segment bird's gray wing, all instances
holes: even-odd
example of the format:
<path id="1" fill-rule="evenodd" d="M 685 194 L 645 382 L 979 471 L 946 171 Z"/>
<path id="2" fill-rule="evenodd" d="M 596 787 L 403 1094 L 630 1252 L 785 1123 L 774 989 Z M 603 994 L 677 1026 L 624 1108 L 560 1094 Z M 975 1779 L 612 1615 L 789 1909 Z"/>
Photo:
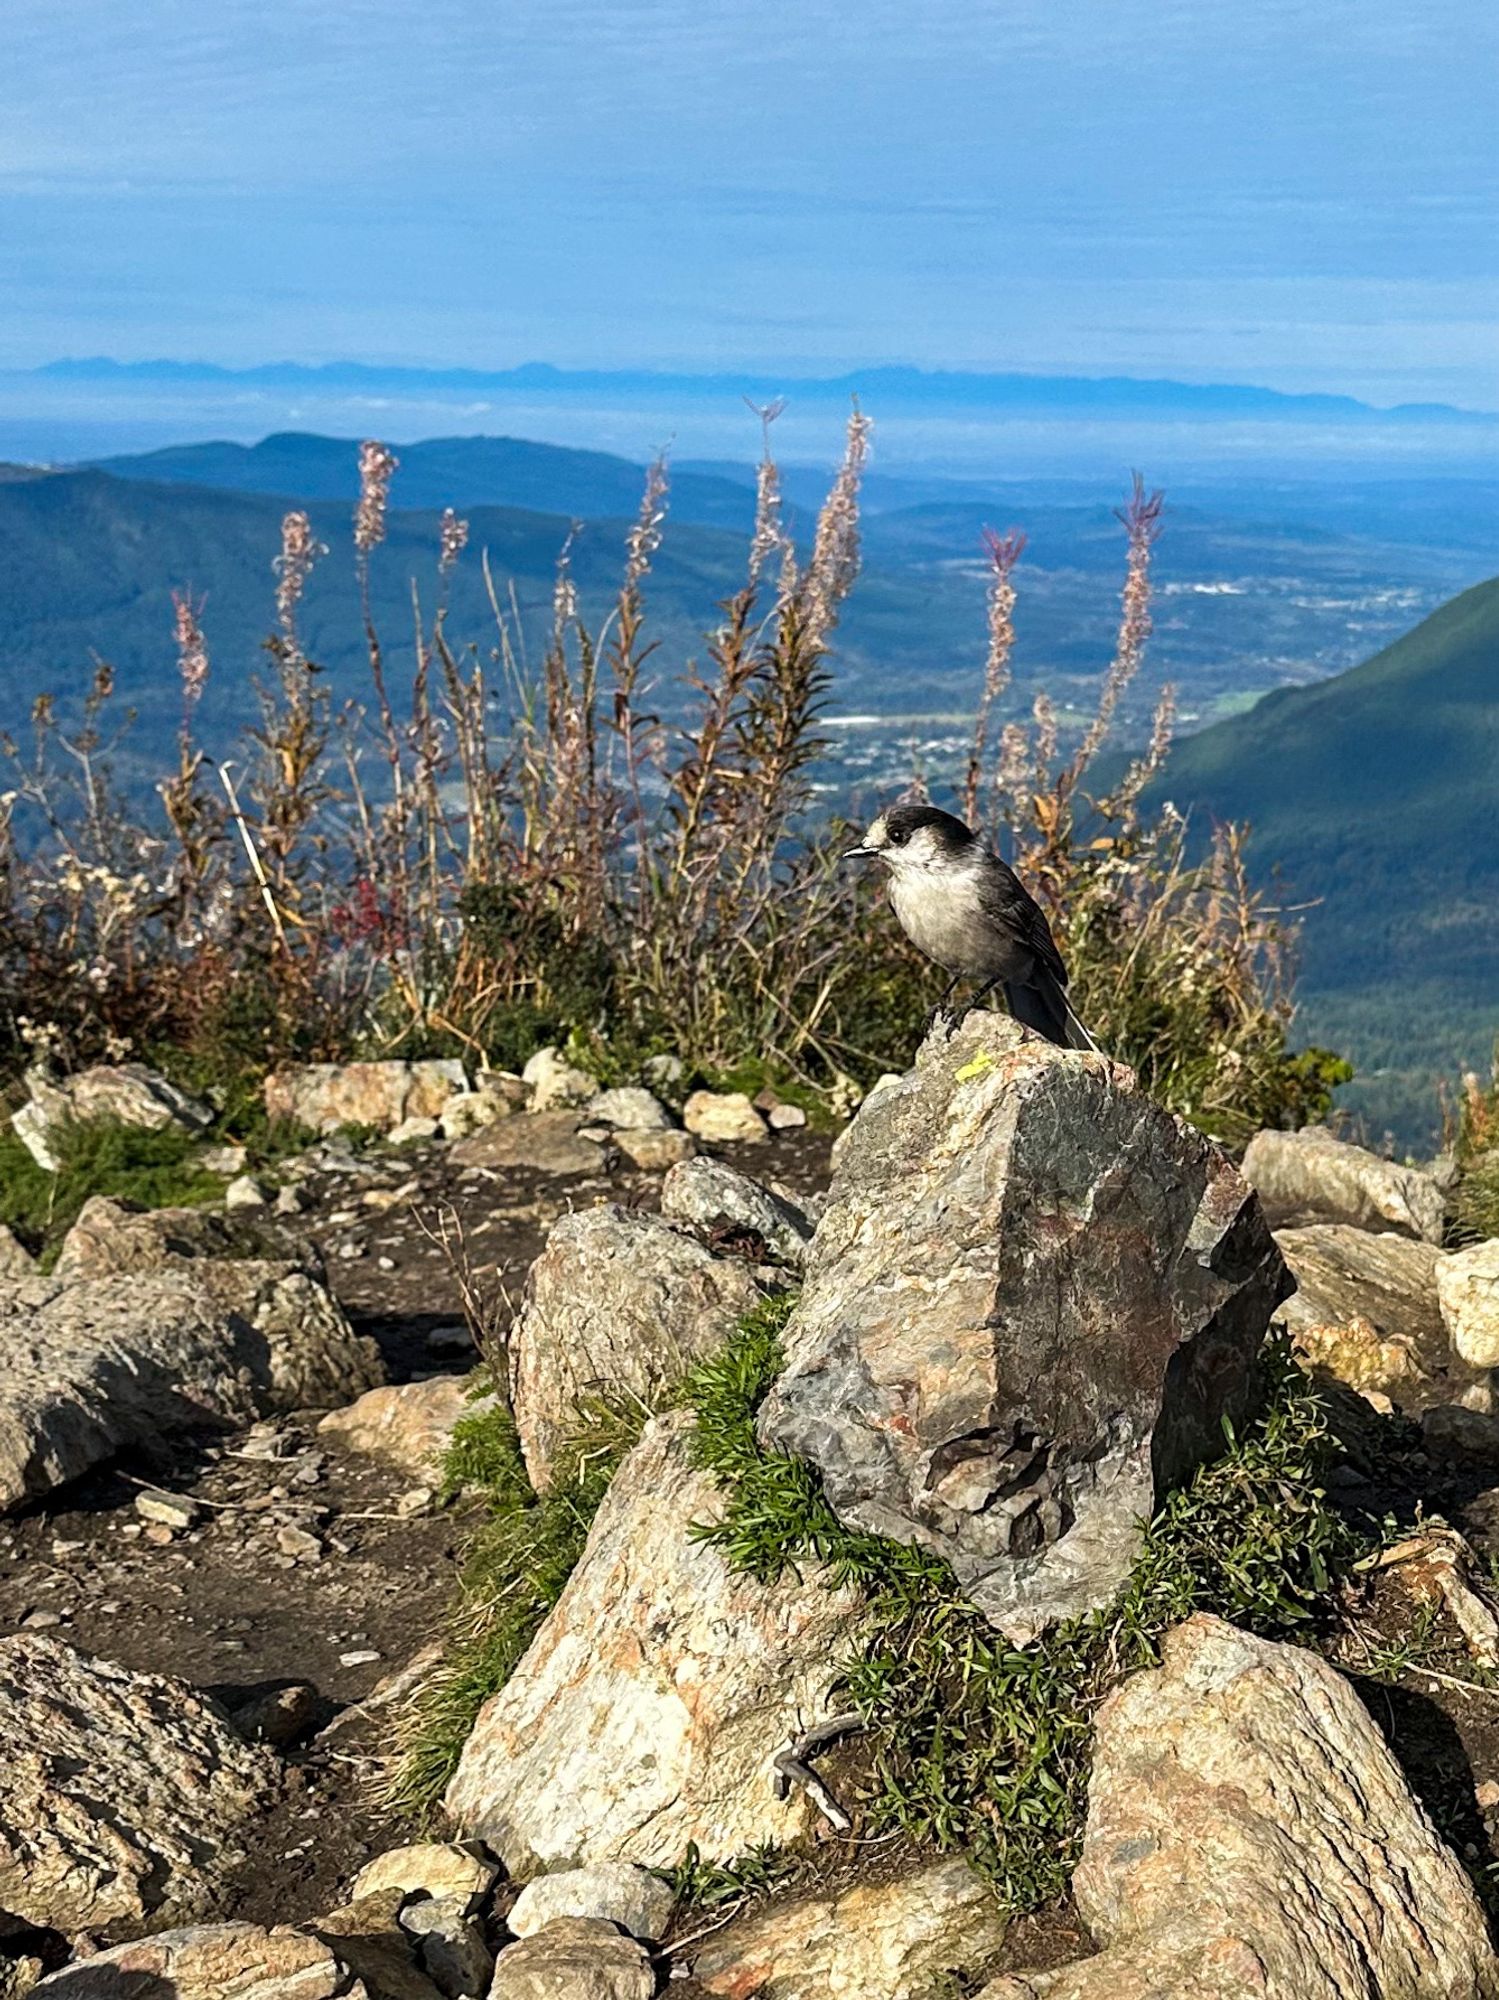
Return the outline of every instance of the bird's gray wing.
<path id="1" fill-rule="evenodd" d="M 1053 939 L 1044 913 L 1011 869 L 999 858 L 991 856 L 979 879 L 979 901 L 986 917 L 1031 953 L 1038 963 L 1064 988 L 1068 983 L 1067 970 Z"/>

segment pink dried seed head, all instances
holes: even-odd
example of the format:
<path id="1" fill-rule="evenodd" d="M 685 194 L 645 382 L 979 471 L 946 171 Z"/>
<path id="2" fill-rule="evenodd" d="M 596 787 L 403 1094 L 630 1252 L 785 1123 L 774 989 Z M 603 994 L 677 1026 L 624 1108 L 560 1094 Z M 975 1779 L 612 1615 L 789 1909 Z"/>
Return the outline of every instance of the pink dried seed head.
<path id="1" fill-rule="evenodd" d="M 458 517 L 451 507 L 444 510 L 440 526 L 439 572 L 445 575 L 451 572 L 467 544 L 469 535 L 469 525 L 467 521 Z"/>
<path id="2" fill-rule="evenodd" d="M 368 438 L 361 444 L 359 456 L 360 496 L 356 508 L 354 534 L 356 549 L 365 557 L 384 539 L 390 486 L 399 461 L 384 443 Z"/>
<path id="3" fill-rule="evenodd" d="M 201 604 L 195 606 L 189 593 L 174 590 L 172 594 L 175 611 L 175 635 L 185 702 L 190 706 L 201 696 L 209 672 L 209 661 L 205 639 L 199 619 Z"/>

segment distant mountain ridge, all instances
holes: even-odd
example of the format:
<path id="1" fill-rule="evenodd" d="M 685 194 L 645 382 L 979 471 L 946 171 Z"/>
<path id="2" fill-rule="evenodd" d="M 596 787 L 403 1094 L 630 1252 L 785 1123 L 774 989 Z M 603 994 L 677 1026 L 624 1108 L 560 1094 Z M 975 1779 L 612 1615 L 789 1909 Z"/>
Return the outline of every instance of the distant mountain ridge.
<path id="1" fill-rule="evenodd" d="M 624 457 L 508 437 L 486 435 L 429 439 L 398 447 L 397 504 L 408 509 L 503 506 L 573 518 L 627 518 L 639 511 L 645 469 Z M 279 432 L 249 446 L 220 440 L 89 461 L 91 468 L 132 480 L 266 494 L 299 501 L 356 499 L 359 489 L 357 442 L 308 432 Z M 751 532 L 754 494 L 744 483 L 710 473 L 676 468 L 671 474 L 670 515 L 681 522 Z"/>
<path id="2" fill-rule="evenodd" d="M 1287 904 L 1312 904 L 1301 916 L 1302 1029 L 1351 1055 L 1367 1078 L 1352 1094 L 1374 1122 L 1408 1133 L 1434 1118 L 1434 1078 L 1468 1067 L 1486 1071 L 1499 1027 L 1499 577 L 1461 593 L 1363 664 L 1307 687 L 1278 689 L 1241 714 L 1178 743 L 1157 789 L 1202 821 L 1249 821 L 1251 867 L 1268 889 L 1275 869 Z"/>
<path id="3" fill-rule="evenodd" d="M 1197 384 L 1122 376 L 1045 376 L 1016 372 L 932 369 L 886 364 L 817 377 L 759 368 L 698 373 L 657 370 L 566 369 L 533 361 L 505 369 L 431 368 L 340 361 L 317 364 L 275 361 L 236 369 L 209 362 L 165 360 L 122 362 L 104 356 L 56 360 L 30 372 L 44 379 L 150 383 L 234 383 L 281 388 L 458 391 L 532 391 L 724 397 L 745 395 L 762 404 L 785 392 L 810 401 L 842 401 L 866 393 L 884 410 L 952 405 L 1097 416 L 1109 414 L 1370 422 L 1499 424 L 1499 412 L 1472 411 L 1441 403 L 1403 404 L 1384 408 L 1343 395 L 1285 392 L 1242 384 Z"/>

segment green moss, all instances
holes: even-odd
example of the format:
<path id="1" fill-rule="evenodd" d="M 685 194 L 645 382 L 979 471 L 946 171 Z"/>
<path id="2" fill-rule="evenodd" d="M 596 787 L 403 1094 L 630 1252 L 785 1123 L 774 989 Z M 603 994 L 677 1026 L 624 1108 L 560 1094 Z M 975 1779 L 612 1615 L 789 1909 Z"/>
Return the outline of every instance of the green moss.
<path id="1" fill-rule="evenodd" d="M 1210 1609 L 1254 1631 L 1293 1635 L 1315 1630 L 1337 1581 L 1365 1550 L 1365 1542 L 1326 1501 L 1321 1478 L 1337 1449 L 1316 1393 L 1281 1346 L 1266 1355 L 1266 1404 L 1254 1424 L 1167 1503 L 1147 1529 L 1135 1573 L 1108 1609 L 1064 1624 L 1028 1648 L 1011 1645 L 967 1602 L 946 1564 L 927 1552 L 841 1527 L 809 1466 L 757 1443 L 754 1412 L 782 1366 L 777 1337 L 788 1305 L 753 1315 L 724 1351 L 694 1371 L 684 1393 L 696 1416 L 693 1453 L 726 1487 L 722 1519 L 696 1530 L 736 1568 L 768 1582 L 805 1561 L 823 1565 L 830 1584 L 857 1584 L 869 1602 L 860 1640 L 842 1675 L 846 1695 L 866 1720 L 869 1763 L 865 1802 L 874 1833 L 896 1833 L 937 1848 L 962 1848 L 990 1873 L 1011 1908 L 1033 1909 L 1061 1891 L 1077 1855 L 1095 1709 L 1121 1677 L 1154 1661 L 1162 1632 L 1197 1609 Z"/>
<path id="2" fill-rule="evenodd" d="M 40 1168 L 5 1120 L 0 1123 L 0 1220 L 48 1264 L 87 1200 L 99 1194 L 147 1208 L 199 1205 L 222 1197 L 224 1181 L 201 1166 L 202 1139 L 175 1127 L 156 1132 L 100 1120 L 61 1128 L 51 1142 L 60 1165 L 55 1175 Z"/>

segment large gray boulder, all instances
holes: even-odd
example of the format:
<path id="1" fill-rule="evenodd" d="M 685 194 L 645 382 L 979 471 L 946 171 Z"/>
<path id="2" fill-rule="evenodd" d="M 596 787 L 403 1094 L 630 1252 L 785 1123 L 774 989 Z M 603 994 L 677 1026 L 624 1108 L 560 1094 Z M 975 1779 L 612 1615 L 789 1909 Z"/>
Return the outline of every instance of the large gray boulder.
<path id="1" fill-rule="evenodd" d="M 13 1128 L 41 1167 L 50 1172 L 57 1171 L 56 1142 L 59 1129 L 74 1123 L 107 1122 L 148 1130 L 163 1130 L 173 1125 L 192 1134 L 206 1130 L 214 1116 L 211 1107 L 177 1088 L 165 1077 L 140 1063 L 98 1065 L 62 1078 L 37 1065 L 26 1073 L 28 1100 L 12 1117 Z"/>
<path id="2" fill-rule="evenodd" d="M 975 1012 L 952 1037 L 930 1036 L 905 1079 L 867 1100 L 852 1128 L 807 1263 L 805 1289 L 785 1333 L 787 1368 L 761 1411 L 762 1440 L 812 1462 L 843 1523 L 927 1547 L 948 1560 L 975 1603 L 1010 1637 L 1026 1640 L 1050 1622 L 1106 1603 L 1128 1574 L 1159 1498 L 1223 1445 L 1222 1418 L 1243 1419 L 1258 1396 L 1257 1358 L 1273 1309 L 1291 1283 L 1252 1192 L 1215 1147 L 1150 1101 L 1123 1067 L 1027 1038 L 1006 1018 Z"/>
<path id="3" fill-rule="evenodd" d="M 555 1223 L 527 1278 L 524 1301 L 510 1338 L 512 1405 L 529 1476 L 538 1493 L 550 1488 L 580 1399 L 603 1390 L 646 1398 L 681 1379 L 692 1364 L 724 1343 L 743 1314 L 763 1296 L 752 1269 L 741 1260 L 714 1257 L 698 1240 L 655 1217 L 607 1204 L 565 1215 Z"/>
<path id="4" fill-rule="evenodd" d="M 90 1659 L 39 1633 L 0 1639 L 0 1911 L 29 1924 L 68 1932 L 182 1922 L 208 1913 L 248 1853 L 248 1822 L 271 1801 L 280 1777 L 275 1757 L 242 1741 L 221 1712 L 183 1682 Z"/>
<path id="5" fill-rule="evenodd" d="M 1167 1636 L 1160 1667 L 1130 1679 L 1098 1712 L 1083 1854 L 1071 1885 L 1078 1910 L 1101 1948 L 1098 1956 L 1058 1970 L 1011 1975 L 984 1988 L 979 2000 L 1370 2000 L 1494 2000 L 1499 1971 L 1473 1887 L 1416 1802 L 1377 1728 L 1351 1687 L 1328 1663 L 1309 1651 L 1252 1637 L 1211 1616 L 1196 1616 Z"/>
<path id="6" fill-rule="evenodd" d="M 152 1442 L 165 1432 L 246 1422 L 272 1412 L 335 1407 L 381 1381 L 383 1370 L 373 1341 L 355 1334 L 337 1302 L 314 1277 L 286 1263 L 205 1261 L 156 1273 L 77 1282 L 40 1277 L 0 1286 L 0 1509 L 12 1508 L 64 1484 L 127 1447 Z"/>
<path id="7" fill-rule="evenodd" d="M 1297 1227 L 1315 1223 L 1340 1223 L 1371 1231 L 1391 1231 L 1439 1246 L 1443 1239 L 1446 1199 L 1435 1177 L 1420 1169 L 1399 1164 L 1337 1139 L 1323 1127 L 1307 1127 L 1295 1132 L 1263 1130 L 1250 1141 L 1243 1162 L 1243 1174 L 1255 1189 L 1272 1227 Z"/>
<path id="8" fill-rule="evenodd" d="M 828 1713 L 828 1699 L 861 1611 L 856 1592 L 832 1589 L 812 1564 L 770 1587 L 731 1571 L 720 1553 L 693 1534 L 693 1523 L 717 1519 L 723 1503 L 715 1480 L 690 1466 L 685 1413 L 654 1421 L 616 1475 L 565 1590 L 505 1687 L 482 1709 L 445 1798 L 446 1808 L 462 1832 L 482 1838 L 515 1875 L 615 1858 L 668 1868 L 695 1842 L 704 1859 L 727 1861 L 760 1843 L 792 1841 L 810 1824 L 806 1798 L 777 1799 L 771 1759 L 801 1731 Z"/>

